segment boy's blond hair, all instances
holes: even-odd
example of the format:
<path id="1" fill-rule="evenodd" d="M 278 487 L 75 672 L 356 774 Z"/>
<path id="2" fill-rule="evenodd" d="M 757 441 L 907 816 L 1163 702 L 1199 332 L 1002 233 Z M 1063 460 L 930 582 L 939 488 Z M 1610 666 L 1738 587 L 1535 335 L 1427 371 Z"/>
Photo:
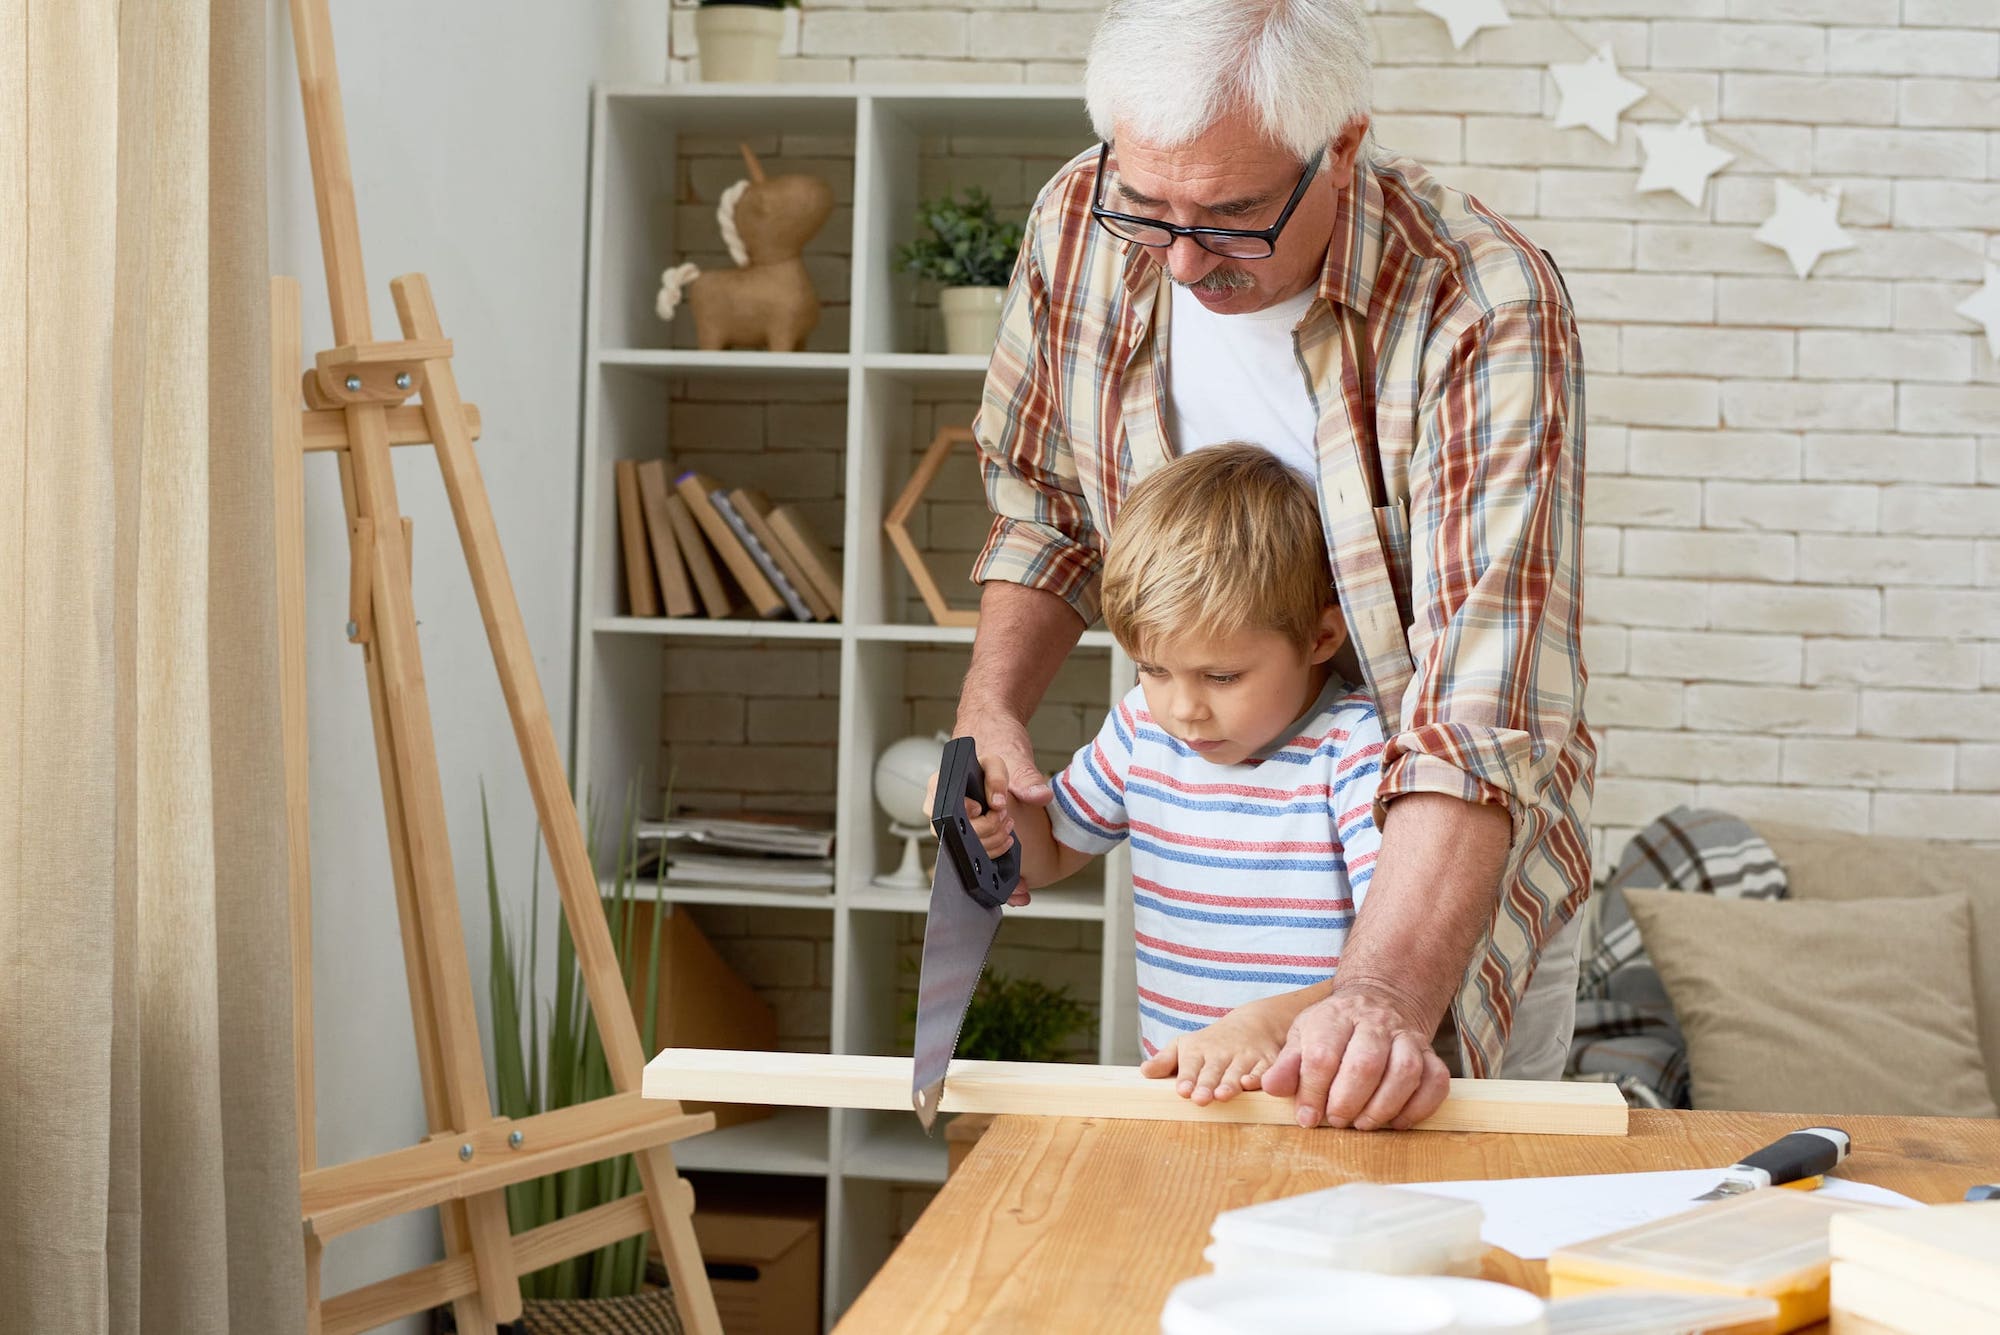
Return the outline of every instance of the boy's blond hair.
<path id="1" fill-rule="evenodd" d="M 1307 480 L 1262 447 L 1233 441 L 1193 451 L 1169 463 L 1137 484 L 1121 506 L 1102 579 L 1101 609 L 1107 627 L 1127 652 L 1143 659 L 1167 640 L 1189 637 L 1216 638 L 1250 630 L 1275 630 L 1303 651 L 1316 640 L 1323 611 L 1336 601 L 1317 502 Z"/>

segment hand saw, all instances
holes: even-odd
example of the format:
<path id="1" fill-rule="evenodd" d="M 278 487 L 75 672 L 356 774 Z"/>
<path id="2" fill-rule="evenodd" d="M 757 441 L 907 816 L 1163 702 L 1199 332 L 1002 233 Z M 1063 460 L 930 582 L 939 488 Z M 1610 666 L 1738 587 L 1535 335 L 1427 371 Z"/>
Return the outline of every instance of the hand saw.
<path id="1" fill-rule="evenodd" d="M 931 819 L 940 844 L 931 889 L 920 970 L 913 1064 L 912 1105 L 927 1133 L 932 1128 L 964 1018 L 1000 923 L 1003 906 L 1018 884 L 1020 857 L 1018 838 L 998 861 L 988 857 L 964 810 L 968 797 L 983 813 L 987 808 L 985 787 L 974 740 L 970 736 L 951 739 L 941 759 Z"/>

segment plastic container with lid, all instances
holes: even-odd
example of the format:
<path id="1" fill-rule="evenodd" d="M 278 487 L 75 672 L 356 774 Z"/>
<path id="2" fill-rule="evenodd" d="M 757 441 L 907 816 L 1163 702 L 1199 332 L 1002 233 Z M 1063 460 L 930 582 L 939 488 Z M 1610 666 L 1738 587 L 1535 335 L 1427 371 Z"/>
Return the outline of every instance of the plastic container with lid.
<path id="1" fill-rule="evenodd" d="M 1218 1213 L 1212 1228 L 1212 1245 L 1206 1254 L 1219 1273 L 1266 1265 L 1304 1265 L 1391 1274 L 1478 1274 L 1484 1247 L 1479 1234 L 1484 1215 L 1478 1204 L 1370 1183 L 1354 1183 Z"/>
<path id="2" fill-rule="evenodd" d="M 1551 1301 L 1546 1307 L 1548 1335 L 1766 1335 L 1775 1330 L 1780 1307 L 1774 1298 L 1693 1294 L 1654 1290 L 1622 1289 Z"/>
<path id="3" fill-rule="evenodd" d="M 1562 1298 L 1621 1286 L 1773 1299 L 1779 1306 L 1775 1331 L 1789 1331 L 1827 1318 L 1830 1259 L 1829 1228 L 1835 1214 L 1883 1208 L 1782 1188 L 1768 1188 L 1708 1204 L 1668 1218 L 1557 1250 L 1547 1260 L 1551 1296 Z"/>
<path id="4" fill-rule="evenodd" d="M 1415 1278 L 1308 1267 L 1266 1267 L 1199 1276 L 1174 1286 L 1161 1313 L 1161 1335 L 1455 1335 L 1457 1328 L 1453 1301 L 1428 1290 Z"/>
<path id="5" fill-rule="evenodd" d="M 1533 1293 L 1504 1284 L 1477 1279 L 1441 1276 L 1409 1277 L 1408 1282 L 1421 1288 L 1425 1292 L 1445 1297 L 1454 1307 L 1453 1335 L 1550 1335 L 1545 1302 Z"/>

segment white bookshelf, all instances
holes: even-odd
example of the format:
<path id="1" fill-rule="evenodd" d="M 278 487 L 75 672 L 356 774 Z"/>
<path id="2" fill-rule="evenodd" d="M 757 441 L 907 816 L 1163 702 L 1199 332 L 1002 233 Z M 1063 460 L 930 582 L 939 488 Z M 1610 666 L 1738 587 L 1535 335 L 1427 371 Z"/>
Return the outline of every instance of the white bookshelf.
<path id="1" fill-rule="evenodd" d="M 908 476 L 917 441 L 911 424 L 925 394 L 976 399 L 986 359 L 931 354 L 914 282 L 892 270 L 893 246 L 909 239 L 919 195 L 918 158 L 954 136 L 1086 145 L 1091 141 L 1078 91 L 1057 86 L 685 85 L 599 87 L 593 106 L 573 753 L 578 789 L 658 795 L 664 675 L 671 657 L 739 644 L 798 653 L 839 650 L 833 793 L 838 846 L 833 894 L 668 885 L 668 899 L 695 904 L 827 913 L 832 947 L 830 1049 L 842 1053 L 898 1051 L 897 956 L 924 910 L 925 895 L 870 886 L 901 854 L 873 801 L 872 770 L 881 748 L 911 730 L 906 668 L 915 654 L 969 653 L 971 630 L 937 627 L 914 615 L 907 579 L 882 533 L 881 519 Z M 740 398 L 768 388 L 844 393 L 845 429 L 839 452 L 840 532 L 821 535 L 841 548 L 845 603 L 838 623 L 642 619 L 626 616 L 611 464 L 702 447 L 671 437 L 670 397 L 697 384 Z M 776 135 L 852 156 L 851 208 L 836 208 L 827 230 L 847 229 L 851 270 L 845 319 L 829 311 L 810 351 L 793 354 L 692 351 L 690 316 L 663 325 L 651 309 L 658 272 L 683 256 L 675 244 L 677 157 L 687 136 L 714 155 L 719 137 Z M 899 1225 L 900 1189 L 941 1183 L 947 1158 L 942 1134 L 926 1140 L 912 1114 L 795 1110 L 676 1146 L 678 1161 L 689 1168 L 825 1179 L 825 1319 L 830 1326 L 887 1255 Z M 1097 948 L 1098 1060 L 1131 1061 L 1138 1046 L 1126 866 L 1121 856 L 1035 898 L 1020 918 L 1073 922 Z M 1102 630 L 1088 632 L 1080 651 L 1103 666 L 1103 706 L 1129 687 L 1131 668 Z"/>

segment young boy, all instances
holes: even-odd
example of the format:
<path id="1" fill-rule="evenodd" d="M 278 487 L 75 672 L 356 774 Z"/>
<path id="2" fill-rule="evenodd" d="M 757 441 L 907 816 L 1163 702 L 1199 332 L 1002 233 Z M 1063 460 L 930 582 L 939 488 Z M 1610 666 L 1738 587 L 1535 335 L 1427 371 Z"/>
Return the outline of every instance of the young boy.
<path id="1" fill-rule="evenodd" d="M 1004 805 L 973 822 L 990 854 L 999 855 L 1019 835 L 1023 884 L 1031 889 L 1066 878 L 1122 840 L 1131 841 L 1137 980 L 1145 1074 L 1178 1078 L 1179 1093 L 1202 1105 L 1258 1086 L 1301 1010 L 1326 995 L 1380 844 L 1372 813 L 1383 745 L 1372 700 L 1339 679 L 1330 662 L 1345 639 L 1314 496 L 1306 480 L 1261 447 L 1230 444 L 1199 449 L 1166 465 L 1134 488 L 1122 508 L 1102 578 L 1103 620 L 1137 666 L 1139 682 L 1055 782 L 1051 806 Z"/>

